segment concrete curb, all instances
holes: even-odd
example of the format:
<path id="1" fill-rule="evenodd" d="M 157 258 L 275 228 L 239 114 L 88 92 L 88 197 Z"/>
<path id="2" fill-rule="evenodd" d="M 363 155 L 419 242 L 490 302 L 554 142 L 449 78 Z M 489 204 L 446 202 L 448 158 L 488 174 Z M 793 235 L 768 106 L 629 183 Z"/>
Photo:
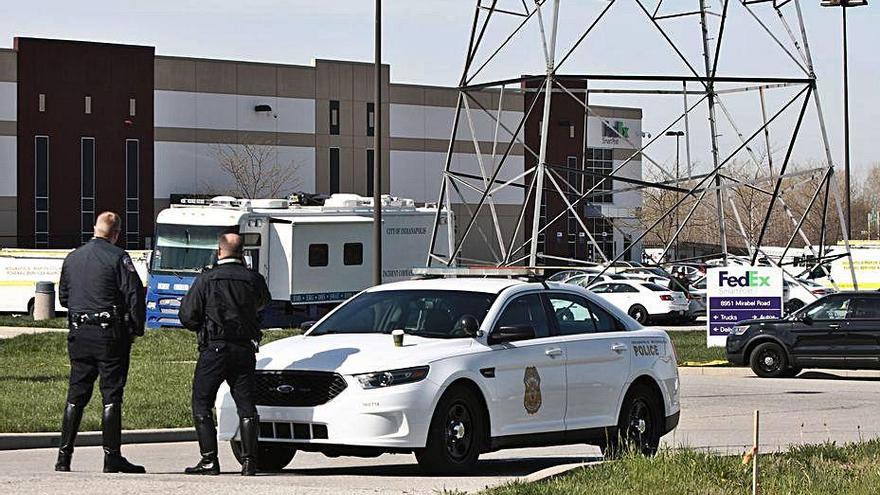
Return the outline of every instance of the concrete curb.
<path id="1" fill-rule="evenodd" d="M 826 378 L 830 379 L 849 378 L 880 378 L 880 371 L 876 370 L 850 370 L 828 369 L 807 369 L 797 376 L 807 378 Z M 724 376 L 756 377 L 749 367 L 678 367 L 679 375 Z"/>
<path id="2" fill-rule="evenodd" d="M 195 430 L 191 428 L 176 428 L 172 429 L 128 430 L 122 432 L 122 444 L 159 443 L 183 442 L 196 440 Z M 60 432 L 47 432 L 43 433 L 0 433 L 0 450 L 36 449 L 43 448 L 55 448 L 59 446 Z M 102 435 L 100 431 L 79 432 L 76 441 L 76 446 L 102 446 Z"/>
<path id="3" fill-rule="evenodd" d="M 552 479 L 569 473 L 576 470 L 593 468 L 603 464 L 607 461 L 601 460 L 599 461 L 591 461 L 579 463 L 566 464 L 554 466 L 518 478 L 517 481 L 524 483 L 533 483 Z"/>

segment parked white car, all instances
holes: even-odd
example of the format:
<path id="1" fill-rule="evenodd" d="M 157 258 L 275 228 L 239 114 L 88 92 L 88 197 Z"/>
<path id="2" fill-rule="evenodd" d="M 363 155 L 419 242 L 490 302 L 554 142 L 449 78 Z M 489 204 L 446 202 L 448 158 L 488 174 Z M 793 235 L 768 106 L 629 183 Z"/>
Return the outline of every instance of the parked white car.
<path id="1" fill-rule="evenodd" d="M 796 281 L 786 278 L 784 284 L 788 295 L 785 299 L 785 311 L 787 314 L 792 313 L 822 297 L 837 292 L 832 288 L 824 286 L 810 280 L 800 279 Z"/>
<path id="2" fill-rule="evenodd" d="M 627 280 L 625 276 L 609 273 L 601 275 L 588 273 L 585 273 L 566 279 L 564 283 L 573 284 L 586 288 L 597 283 L 619 280 Z"/>
<path id="3" fill-rule="evenodd" d="M 589 290 L 611 303 L 637 321 L 644 324 L 651 320 L 664 318 L 676 320 L 684 320 L 688 318 L 688 310 L 689 302 L 687 298 L 682 292 L 672 291 L 665 287 L 653 283 L 633 280 L 622 280 L 624 281 L 606 282 L 590 286 Z"/>
<path id="4" fill-rule="evenodd" d="M 574 443 L 597 444 L 607 453 L 621 452 L 619 441 L 648 455 L 656 452 L 661 437 L 677 425 L 680 407 L 679 382 L 674 347 L 664 330 L 646 328 L 598 296 L 572 284 L 528 282 L 514 279 L 418 279 L 372 287 L 345 302 L 316 323 L 305 335 L 275 341 L 263 347 L 257 355 L 256 402 L 260 420 L 258 468 L 278 471 L 290 462 L 297 450 L 322 452 L 330 456 L 343 455 L 375 456 L 381 453 L 414 453 L 422 469 L 433 472 L 459 473 L 472 469 L 481 453 L 506 448 Z M 232 441 L 233 453 L 240 453 L 237 413 L 227 385 L 223 385 L 217 403 L 219 439 Z M 404 331 L 402 346 L 395 345 L 394 334 Z"/>

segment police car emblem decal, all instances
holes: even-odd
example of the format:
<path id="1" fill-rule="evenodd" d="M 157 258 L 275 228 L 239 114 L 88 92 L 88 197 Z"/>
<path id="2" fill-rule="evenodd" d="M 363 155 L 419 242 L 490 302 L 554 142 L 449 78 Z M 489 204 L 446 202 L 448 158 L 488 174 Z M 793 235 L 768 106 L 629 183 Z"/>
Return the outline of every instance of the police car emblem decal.
<path id="1" fill-rule="evenodd" d="M 540 385 L 541 379 L 536 367 L 530 366 L 525 369 L 523 381 L 524 383 L 524 407 L 527 413 L 531 415 L 536 414 L 539 410 L 542 404 L 542 399 Z"/>

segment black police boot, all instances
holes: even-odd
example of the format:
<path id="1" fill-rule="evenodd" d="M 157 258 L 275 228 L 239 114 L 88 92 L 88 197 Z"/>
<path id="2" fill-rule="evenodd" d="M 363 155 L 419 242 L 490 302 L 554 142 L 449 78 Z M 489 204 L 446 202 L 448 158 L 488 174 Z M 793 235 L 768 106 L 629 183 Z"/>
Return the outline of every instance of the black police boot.
<path id="1" fill-rule="evenodd" d="M 131 463 L 121 455 L 121 403 L 105 404 L 103 411 L 103 435 L 104 464 L 103 473 L 134 473 L 138 474 L 145 473 L 145 468 Z"/>
<path id="2" fill-rule="evenodd" d="M 81 421 L 84 407 L 68 403 L 65 408 L 62 423 L 62 428 L 58 456 L 55 466 L 56 471 L 66 472 L 70 471 L 70 465 L 76 438 Z"/>
<path id="3" fill-rule="evenodd" d="M 257 460 L 259 421 L 258 416 L 240 418 L 241 453 L 242 459 L 242 476 L 252 476 L 256 474 L 257 470 Z"/>
<path id="4" fill-rule="evenodd" d="M 204 416 L 194 416 L 195 429 L 197 434 L 200 451 L 202 457 L 199 463 L 192 467 L 185 468 L 185 474 L 202 475 L 220 475 L 220 470 L 218 458 L 217 435 L 213 417 L 211 414 Z"/>

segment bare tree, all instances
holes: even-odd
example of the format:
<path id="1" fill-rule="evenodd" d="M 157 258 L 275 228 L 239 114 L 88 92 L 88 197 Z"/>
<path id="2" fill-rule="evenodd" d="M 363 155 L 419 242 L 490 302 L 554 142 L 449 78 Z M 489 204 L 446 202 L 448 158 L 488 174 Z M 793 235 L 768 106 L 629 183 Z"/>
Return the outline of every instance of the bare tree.
<path id="1" fill-rule="evenodd" d="M 294 191 L 302 184 L 298 172 L 301 165 L 293 160 L 281 162 L 276 145 L 261 143 L 240 143 L 238 144 L 217 144 L 213 147 L 212 152 L 221 170 L 232 179 L 234 190 L 230 192 L 237 196 L 250 199 L 257 198 L 270 198 Z"/>

